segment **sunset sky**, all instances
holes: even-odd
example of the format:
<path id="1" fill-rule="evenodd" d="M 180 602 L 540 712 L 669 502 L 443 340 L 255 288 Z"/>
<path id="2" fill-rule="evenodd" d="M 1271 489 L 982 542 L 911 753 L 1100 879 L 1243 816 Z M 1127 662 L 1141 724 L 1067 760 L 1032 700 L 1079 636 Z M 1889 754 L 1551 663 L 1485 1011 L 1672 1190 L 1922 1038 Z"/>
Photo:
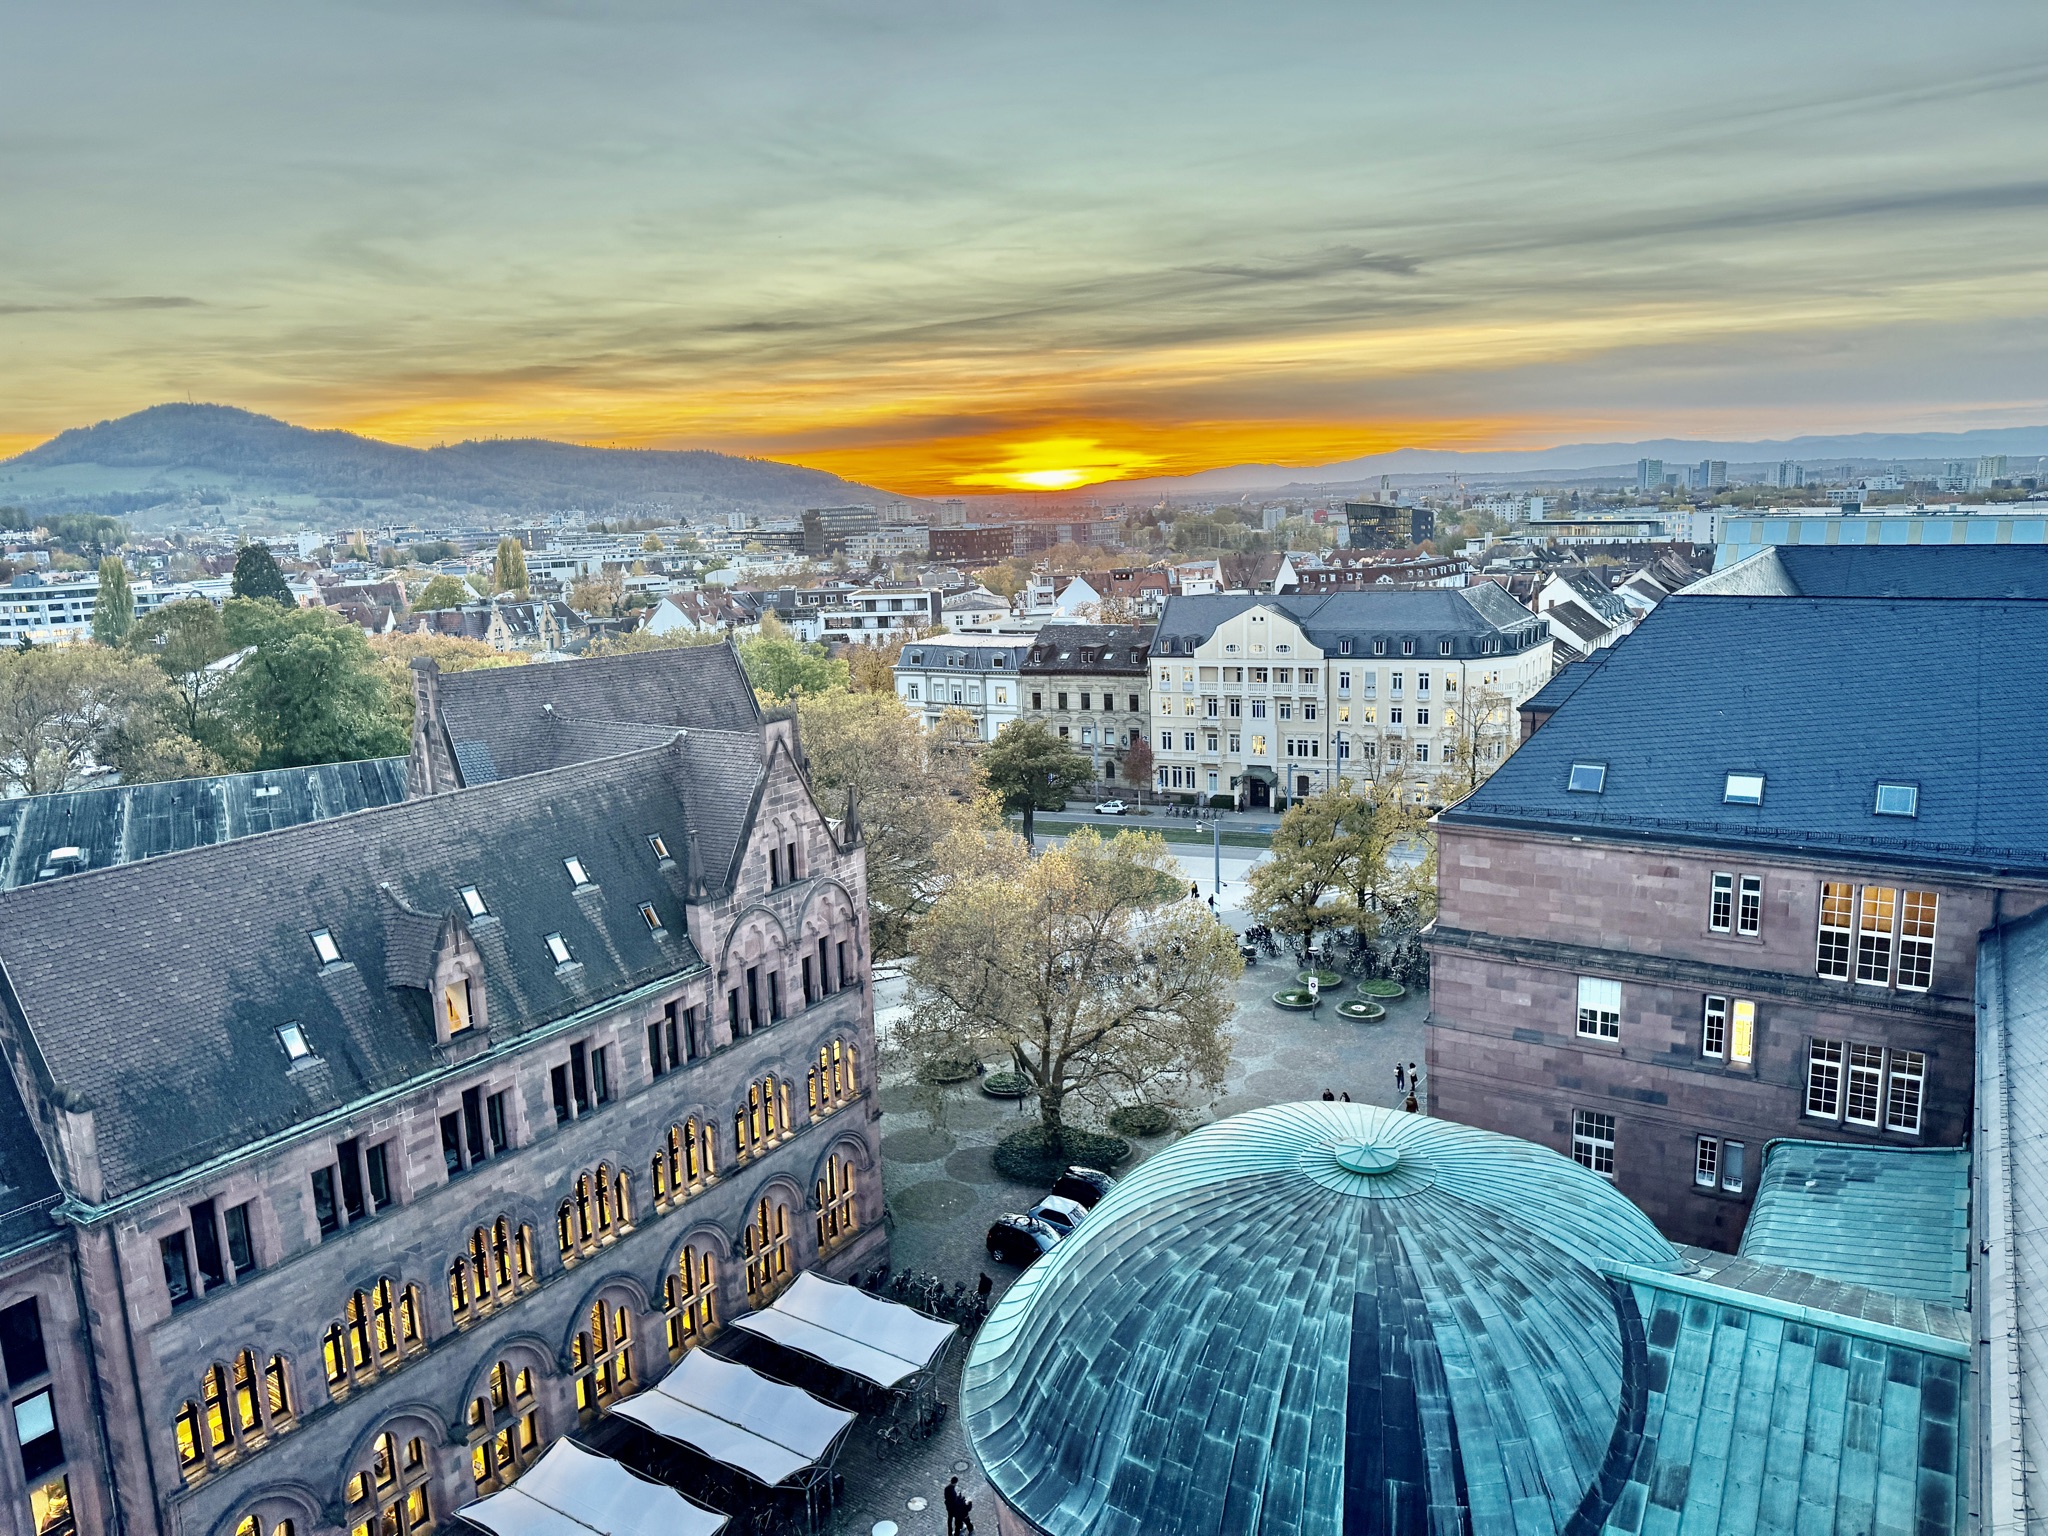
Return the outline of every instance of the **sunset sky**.
<path id="1" fill-rule="evenodd" d="M 1400 446 L 1529 447 L 1579 440 L 2011 426 L 2048 421 L 2048 3 L 1982 3 L 1236 4 L 963 0 L 693 4 L 672 0 L 17 0 L 0 41 L 0 454 L 68 427 L 189 396 L 416 444 L 504 434 L 768 454 L 915 495 L 1049 488 L 1252 461 L 1310 465 Z"/>

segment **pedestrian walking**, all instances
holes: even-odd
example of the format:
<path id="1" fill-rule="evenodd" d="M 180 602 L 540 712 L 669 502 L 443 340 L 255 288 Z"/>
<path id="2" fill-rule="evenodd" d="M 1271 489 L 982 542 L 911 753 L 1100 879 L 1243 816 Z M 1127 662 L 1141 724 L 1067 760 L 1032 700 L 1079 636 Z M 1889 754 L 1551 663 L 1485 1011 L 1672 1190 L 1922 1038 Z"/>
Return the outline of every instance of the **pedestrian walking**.
<path id="1" fill-rule="evenodd" d="M 1216 899 L 1213 893 L 1207 899 L 1207 903 L 1213 914 L 1216 909 Z"/>
<path id="2" fill-rule="evenodd" d="M 1200 900 L 1199 884 L 1195 882 L 1191 882 L 1190 889 L 1190 899 Z"/>
<path id="3" fill-rule="evenodd" d="M 1402 1108 L 1410 1114 L 1419 1112 L 1419 1102 L 1411 1089 L 1404 1102 Z"/>
<path id="4" fill-rule="evenodd" d="M 1395 1068 L 1395 1075 L 1397 1087 L 1397 1091 L 1404 1091 L 1407 1086 L 1406 1072 L 1402 1064 L 1397 1062 Z"/>
<path id="5" fill-rule="evenodd" d="M 965 1499 L 958 1489 L 958 1479 L 956 1475 L 947 1484 L 942 1497 L 947 1516 L 947 1536 L 959 1536 L 965 1523 Z"/>
<path id="6" fill-rule="evenodd" d="M 1335 1095 L 1332 1090 L 1325 1089 L 1321 1096 L 1323 1101 L 1335 1101 Z"/>
<path id="7" fill-rule="evenodd" d="M 985 1300 L 989 1297 L 992 1291 L 992 1279 L 984 1272 L 979 1272 L 976 1293 L 978 1298 Z"/>
<path id="8" fill-rule="evenodd" d="M 1341 1101 L 1346 1103 L 1351 1102 L 1348 1091 L 1346 1091 L 1341 1094 Z"/>

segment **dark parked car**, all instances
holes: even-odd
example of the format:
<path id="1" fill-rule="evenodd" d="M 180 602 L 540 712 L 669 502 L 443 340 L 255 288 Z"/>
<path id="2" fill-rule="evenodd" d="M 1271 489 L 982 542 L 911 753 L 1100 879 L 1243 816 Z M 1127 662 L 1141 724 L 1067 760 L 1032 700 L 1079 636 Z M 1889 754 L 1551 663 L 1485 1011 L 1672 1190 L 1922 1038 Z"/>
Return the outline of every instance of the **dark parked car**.
<path id="1" fill-rule="evenodd" d="M 1022 1214 L 1007 1214 L 997 1218 L 989 1230 L 986 1241 L 988 1253 L 994 1261 L 1025 1267 L 1057 1246 L 1063 1235 L 1044 1222 Z"/>
<path id="2" fill-rule="evenodd" d="M 1050 1191 L 1051 1195 L 1074 1201 L 1085 1209 L 1091 1209 L 1108 1194 L 1115 1182 L 1111 1176 L 1098 1170 L 1080 1166 L 1068 1166 Z"/>

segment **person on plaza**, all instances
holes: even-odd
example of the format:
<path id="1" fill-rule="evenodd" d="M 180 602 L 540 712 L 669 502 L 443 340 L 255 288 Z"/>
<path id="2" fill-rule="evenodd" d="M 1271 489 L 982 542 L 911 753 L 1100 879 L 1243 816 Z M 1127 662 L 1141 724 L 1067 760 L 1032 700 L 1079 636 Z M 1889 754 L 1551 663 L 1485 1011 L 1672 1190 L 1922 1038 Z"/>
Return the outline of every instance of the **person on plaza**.
<path id="1" fill-rule="evenodd" d="M 956 1475 L 947 1484 L 942 1496 L 947 1516 L 947 1536 L 959 1536 L 965 1522 L 965 1499 L 958 1489 L 958 1479 Z"/>
<path id="2" fill-rule="evenodd" d="M 1213 893 L 1207 899 L 1208 906 L 1213 913 L 1216 909 L 1216 899 Z"/>
<path id="3" fill-rule="evenodd" d="M 1411 1089 L 1404 1102 L 1402 1108 L 1409 1113 L 1419 1113 L 1419 1102 Z"/>
<path id="4" fill-rule="evenodd" d="M 976 1293 L 978 1297 L 985 1300 L 992 1293 L 992 1279 L 984 1272 L 979 1272 Z"/>
<path id="5" fill-rule="evenodd" d="M 1341 1102 L 1351 1102 L 1348 1091 L 1344 1091 L 1341 1095 Z"/>
<path id="6" fill-rule="evenodd" d="M 1406 1074 L 1403 1065 L 1397 1062 L 1395 1072 L 1397 1091 L 1405 1090 L 1407 1085 Z"/>
<path id="7" fill-rule="evenodd" d="M 1325 1089 L 1322 1094 L 1323 1101 L 1335 1101 L 1335 1095 L 1332 1090 Z"/>
<path id="8" fill-rule="evenodd" d="M 1200 900 L 1200 895 L 1198 883 L 1191 881 L 1190 890 L 1190 899 Z"/>

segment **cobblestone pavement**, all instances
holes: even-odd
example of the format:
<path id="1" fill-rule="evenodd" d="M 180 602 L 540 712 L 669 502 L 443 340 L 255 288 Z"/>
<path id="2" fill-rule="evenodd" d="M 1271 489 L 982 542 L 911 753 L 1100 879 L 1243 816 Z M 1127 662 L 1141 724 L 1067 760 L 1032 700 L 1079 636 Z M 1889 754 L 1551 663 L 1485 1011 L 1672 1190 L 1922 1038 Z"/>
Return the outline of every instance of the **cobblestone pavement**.
<path id="1" fill-rule="evenodd" d="M 993 1144 L 1036 1110 L 989 1099 L 971 1085 L 937 1092 L 914 1085 L 900 1071 L 883 1073 L 883 1176 L 892 1222 L 892 1260 L 896 1269 L 915 1268 L 970 1285 L 986 1271 L 1001 1292 L 1017 1272 L 988 1261 L 982 1238 L 995 1215 L 1025 1209 L 1043 1190 L 1011 1184 L 995 1172 Z M 1426 996 L 1397 999 L 1379 1024 L 1352 1023 L 1334 1014 L 1341 989 L 1312 1016 L 1280 1009 L 1269 998 L 1295 974 L 1292 964 L 1260 958 L 1239 984 L 1233 1060 L 1217 1100 L 1186 1116 L 1187 1127 L 1261 1105 L 1321 1097 L 1324 1089 L 1390 1107 L 1400 1104 L 1393 1068 L 1422 1060 Z M 974 1504 L 978 1531 L 994 1536 L 993 1509 L 958 1422 L 959 1378 L 967 1341 L 962 1339 L 948 1358 L 940 1393 L 949 1410 L 939 1431 L 927 1440 L 896 1447 L 880 1443 L 873 1424 L 863 1420 L 839 1460 L 846 1491 L 833 1526 L 834 1533 L 867 1533 L 882 1520 L 894 1522 L 902 1536 L 937 1536 L 945 1530 L 941 1493 L 947 1478 L 956 1474 Z M 878 984 L 878 1027 L 886 1050 L 890 1017 L 900 1003 L 901 985 L 885 979 Z M 1179 1130 L 1138 1142 L 1121 1175 L 1177 1139 Z M 1226 909 L 1224 918 L 1242 928 L 1242 916 Z"/>

